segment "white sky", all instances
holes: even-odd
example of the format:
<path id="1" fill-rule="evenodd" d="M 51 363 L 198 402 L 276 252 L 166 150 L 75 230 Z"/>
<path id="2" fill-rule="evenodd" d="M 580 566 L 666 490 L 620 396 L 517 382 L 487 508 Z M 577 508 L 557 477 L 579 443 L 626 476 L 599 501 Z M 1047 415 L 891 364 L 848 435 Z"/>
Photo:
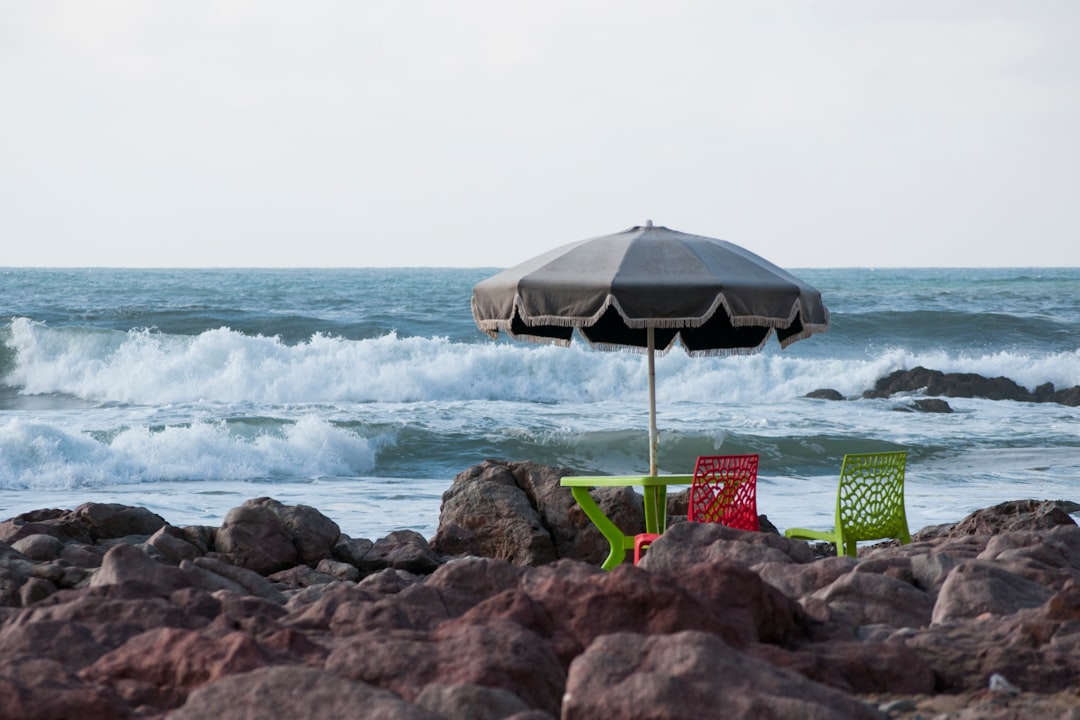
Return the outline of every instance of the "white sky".
<path id="1" fill-rule="evenodd" d="M 565 242 L 622 230 L 650 219 L 674 229 L 732 240 L 785 267 L 1080 265 L 1080 3 L 1070 0 L 761 0 L 684 2 L 680 0 L 209 1 L 0 0 L 0 266 L 509 266 Z"/>

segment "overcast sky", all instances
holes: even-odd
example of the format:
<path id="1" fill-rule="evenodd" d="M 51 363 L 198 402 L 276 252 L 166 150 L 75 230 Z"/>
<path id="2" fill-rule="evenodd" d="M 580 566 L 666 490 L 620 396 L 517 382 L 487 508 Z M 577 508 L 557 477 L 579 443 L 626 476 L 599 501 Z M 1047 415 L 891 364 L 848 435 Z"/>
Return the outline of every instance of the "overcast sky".
<path id="1" fill-rule="evenodd" d="M 0 266 L 318 266 L 509 266 L 557 245 L 653 221 L 660 226 L 734 241 L 785 267 L 1080 265 L 1080 2 L 1031 0 L 645 1 L 387 0 L 383 2 L 0 0 Z"/>

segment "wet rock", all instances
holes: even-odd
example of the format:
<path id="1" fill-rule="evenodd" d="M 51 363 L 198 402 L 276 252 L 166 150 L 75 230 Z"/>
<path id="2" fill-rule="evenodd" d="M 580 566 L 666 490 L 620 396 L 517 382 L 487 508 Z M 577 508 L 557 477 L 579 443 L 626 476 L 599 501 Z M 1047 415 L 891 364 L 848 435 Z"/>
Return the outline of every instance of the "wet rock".
<path id="1" fill-rule="evenodd" d="M 844 396 L 838 391 L 834 389 L 825 388 L 823 389 L 818 389 L 807 393 L 805 397 L 813 399 L 820 399 L 832 401 L 840 401 L 844 399 Z"/>
<path id="2" fill-rule="evenodd" d="M 915 399 L 912 404 L 917 411 L 927 413 L 935 413 L 948 414 L 953 412 L 952 407 L 944 400 L 933 398 L 922 398 L 920 399 Z"/>
<path id="3" fill-rule="evenodd" d="M 1053 391 L 1049 396 L 1045 398 L 1045 401 L 1058 403 L 1064 405 L 1074 407 L 1080 406 L 1080 385 L 1066 390 Z"/>
<path id="4" fill-rule="evenodd" d="M 946 373 L 921 367 L 905 370 L 898 370 L 878 380 L 873 388 L 862 393 L 866 398 L 884 398 L 899 393 L 922 392 L 930 396 L 938 396 L 1031 402 L 1052 402 L 1073 406 L 1080 406 L 1080 386 L 1064 390 L 1055 390 L 1052 383 L 1044 383 L 1031 392 L 1007 377 L 988 378 L 974 373 Z M 938 410 L 923 410 L 934 412 Z"/>

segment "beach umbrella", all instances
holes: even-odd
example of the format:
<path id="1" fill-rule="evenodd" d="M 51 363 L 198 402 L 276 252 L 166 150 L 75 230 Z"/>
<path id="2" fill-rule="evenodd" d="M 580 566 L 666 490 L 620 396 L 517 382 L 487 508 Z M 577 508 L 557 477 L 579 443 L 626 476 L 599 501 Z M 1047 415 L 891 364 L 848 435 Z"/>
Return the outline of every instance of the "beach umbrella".
<path id="1" fill-rule="evenodd" d="M 650 475 L 657 475 L 657 441 L 654 356 L 668 352 L 677 340 L 690 355 L 746 354 L 760 351 L 773 332 L 782 347 L 829 328 L 829 315 L 818 290 L 775 265 L 734 243 L 672 230 L 649 222 L 626 231 L 565 244 L 475 284 L 470 305 L 478 327 L 494 339 L 500 331 L 516 339 L 569 346 L 575 328 L 595 349 L 640 351 L 648 355 Z"/>

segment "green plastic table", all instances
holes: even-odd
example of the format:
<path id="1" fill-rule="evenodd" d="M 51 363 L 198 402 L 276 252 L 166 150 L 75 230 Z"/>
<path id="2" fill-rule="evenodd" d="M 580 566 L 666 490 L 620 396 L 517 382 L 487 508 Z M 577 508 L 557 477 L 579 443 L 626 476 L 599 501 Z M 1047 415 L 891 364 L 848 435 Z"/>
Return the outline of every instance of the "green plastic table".
<path id="1" fill-rule="evenodd" d="M 561 486 L 570 488 L 573 497 L 588 517 L 608 541 L 611 548 L 609 555 L 600 567 L 609 571 L 625 560 L 626 550 L 633 550 L 635 535 L 627 535 L 606 516 L 589 493 L 589 488 L 639 486 L 643 489 L 646 532 L 662 534 L 666 528 L 666 490 L 668 485 L 688 485 L 693 483 L 693 475 L 661 475 L 657 476 L 567 476 L 560 479 Z"/>

